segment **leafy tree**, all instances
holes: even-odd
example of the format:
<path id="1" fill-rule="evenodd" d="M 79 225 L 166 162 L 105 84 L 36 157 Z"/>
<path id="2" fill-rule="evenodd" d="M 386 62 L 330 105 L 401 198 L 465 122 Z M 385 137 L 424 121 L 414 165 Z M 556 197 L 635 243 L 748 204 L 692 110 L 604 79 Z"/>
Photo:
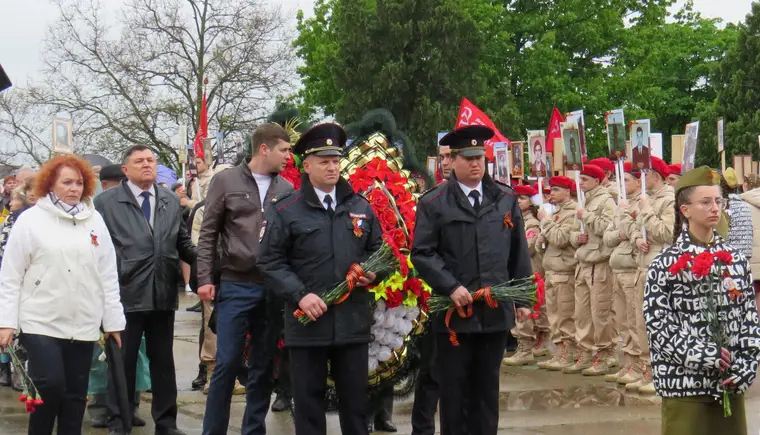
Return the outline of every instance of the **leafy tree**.
<path id="1" fill-rule="evenodd" d="M 758 160 L 758 134 L 760 134 L 760 3 L 753 1 L 752 10 L 745 22 L 739 25 L 737 40 L 720 63 L 717 85 L 718 114 L 726 119 L 725 137 L 727 150 L 727 164 L 730 165 L 732 154 L 751 154 Z"/>

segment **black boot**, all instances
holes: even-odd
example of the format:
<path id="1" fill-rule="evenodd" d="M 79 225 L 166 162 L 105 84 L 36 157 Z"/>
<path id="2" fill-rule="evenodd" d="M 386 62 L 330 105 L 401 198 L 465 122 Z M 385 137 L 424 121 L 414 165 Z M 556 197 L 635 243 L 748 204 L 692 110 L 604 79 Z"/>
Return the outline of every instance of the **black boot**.
<path id="1" fill-rule="evenodd" d="M 198 312 L 198 313 L 202 312 L 202 302 L 200 301 L 191 307 L 186 308 L 186 311 L 189 312 Z"/>
<path id="2" fill-rule="evenodd" d="M 192 381 L 191 385 L 193 391 L 202 389 L 205 385 L 207 381 L 207 369 L 205 364 L 201 363 L 199 365 L 199 370 L 197 378 Z"/>
<path id="3" fill-rule="evenodd" d="M 274 412 L 281 412 L 285 411 L 290 408 L 290 401 L 282 392 L 278 392 L 275 400 L 272 405 L 271 410 Z"/>
<path id="4" fill-rule="evenodd" d="M 2 363 L 0 366 L 0 386 L 11 386 L 11 370 L 10 363 Z"/>
<path id="5" fill-rule="evenodd" d="M 392 389 L 388 394 L 384 396 L 382 402 L 383 408 L 375 415 L 374 424 L 374 430 L 380 432 L 388 432 L 393 433 L 397 432 L 397 427 L 392 423 L 393 401 Z"/>

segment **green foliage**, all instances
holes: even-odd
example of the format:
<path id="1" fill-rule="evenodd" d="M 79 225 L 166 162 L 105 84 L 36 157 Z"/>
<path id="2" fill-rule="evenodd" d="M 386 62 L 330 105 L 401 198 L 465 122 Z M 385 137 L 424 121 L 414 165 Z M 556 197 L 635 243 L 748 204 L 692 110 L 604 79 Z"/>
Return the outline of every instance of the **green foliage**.
<path id="1" fill-rule="evenodd" d="M 666 157 L 670 155 L 670 134 L 683 134 L 685 124 L 702 116 L 710 117 L 709 124 L 720 114 L 714 103 L 717 94 L 712 84 L 719 62 L 737 38 L 736 26 L 719 27 L 719 21 L 705 19 L 693 11 L 690 1 L 672 18 L 667 12 L 675 0 L 508 0 L 497 2 L 487 0 L 318 0 L 313 19 L 299 19 L 296 47 L 304 65 L 299 70 L 305 87 L 299 95 L 306 113 L 332 115 L 341 123 L 356 122 L 370 108 L 385 108 L 393 114 L 400 130 L 406 132 L 417 146 L 420 160 L 426 155 L 433 155 L 436 133 L 453 127 L 461 98 L 466 97 L 485 111 L 508 138 L 523 140 L 527 129 L 545 129 L 553 106 L 565 112 L 584 108 L 590 158 L 607 154 L 603 114 L 610 109 L 624 107 L 627 120 L 650 118 L 653 130 L 663 132 Z M 709 147 L 710 139 L 699 140 Z"/>
<path id="2" fill-rule="evenodd" d="M 754 2 L 745 22 L 739 26 L 736 42 L 721 62 L 717 74 L 718 114 L 726 119 L 726 129 L 725 136 L 727 151 L 727 164 L 732 163 L 730 157 L 736 154 L 752 154 L 756 161 L 760 155 L 758 148 L 758 134 L 760 134 L 760 3 Z"/>

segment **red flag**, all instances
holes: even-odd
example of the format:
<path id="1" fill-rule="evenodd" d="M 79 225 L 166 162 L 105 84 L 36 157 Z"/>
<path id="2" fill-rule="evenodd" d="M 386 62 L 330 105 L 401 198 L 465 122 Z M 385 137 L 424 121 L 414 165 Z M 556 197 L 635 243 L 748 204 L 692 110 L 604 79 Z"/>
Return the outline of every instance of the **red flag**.
<path id="1" fill-rule="evenodd" d="M 461 103 L 458 117 L 455 128 L 472 125 L 482 125 L 490 128 L 496 133 L 492 139 L 485 142 L 486 150 L 486 156 L 488 160 L 493 160 L 493 142 L 506 142 L 508 147 L 512 147 L 510 141 L 501 134 L 489 117 L 476 106 L 467 99 L 463 98 Z"/>
<path id="2" fill-rule="evenodd" d="M 560 123 L 565 121 L 564 118 L 558 109 L 554 106 L 552 113 L 549 124 L 547 130 L 548 134 L 546 140 L 546 152 L 554 152 L 553 148 L 554 144 L 554 139 L 561 138 L 561 134 Z"/>
<path id="3" fill-rule="evenodd" d="M 202 140 L 208 136 L 207 104 L 206 97 L 206 92 L 204 91 L 201 108 L 199 124 L 193 145 L 194 149 L 194 153 L 196 157 L 203 158 L 205 157 L 205 152 Z"/>

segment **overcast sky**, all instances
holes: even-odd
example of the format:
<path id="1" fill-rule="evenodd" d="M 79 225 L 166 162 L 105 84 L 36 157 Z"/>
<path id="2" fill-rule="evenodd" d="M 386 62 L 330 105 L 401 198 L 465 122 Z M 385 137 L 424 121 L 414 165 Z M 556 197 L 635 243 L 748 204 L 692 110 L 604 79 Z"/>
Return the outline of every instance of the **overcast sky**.
<path id="1" fill-rule="evenodd" d="M 41 67 L 40 59 L 43 55 L 43 41 L 47 26 L 56 19 L 56 9 L 46 0 L 2 0 L 2 25 L 0 25 L 0 63 L 15 82 L 21 86 L 28 78 L 39 79 L 37 72 Z M 695 0 L 696 9 L 706 16 L 719 18 L 731 22 L 742 21 L 751 8 L 751 0 Z M 311 14 L 314 0 L 282 0 L 278 2 L 291 17 L 291 25 L 295 26 L 295 14 L 298 9 L 303 9 L 307 15 Z M 100 0 L 110 9 L 117 10 L 125 0 Z M 268 0 L 274 3 L 278 0 Z"/>

